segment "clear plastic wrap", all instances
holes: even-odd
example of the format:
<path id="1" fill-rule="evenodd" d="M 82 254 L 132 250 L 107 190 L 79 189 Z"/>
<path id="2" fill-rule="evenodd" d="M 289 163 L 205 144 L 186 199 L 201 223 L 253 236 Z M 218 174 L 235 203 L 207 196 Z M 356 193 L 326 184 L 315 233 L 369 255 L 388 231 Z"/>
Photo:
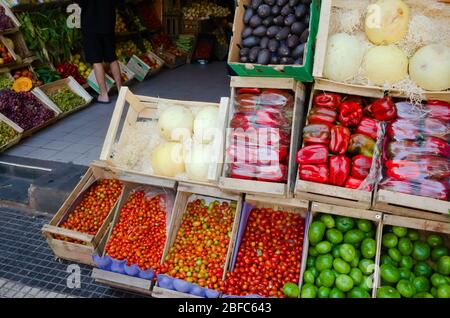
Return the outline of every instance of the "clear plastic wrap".
<path id="1" fill-rule="evenodd" d="M 449 201 L 450 197 L 450 122 L 450 104 L 439 101 L 431 101 L 420 107 L 402 101 L 396 104 L 400 119 L 394 121 L 388 125 L 386 138 L 383 149 L 383 178 L 379 184 L 379 188 L 392 191 Z"/>

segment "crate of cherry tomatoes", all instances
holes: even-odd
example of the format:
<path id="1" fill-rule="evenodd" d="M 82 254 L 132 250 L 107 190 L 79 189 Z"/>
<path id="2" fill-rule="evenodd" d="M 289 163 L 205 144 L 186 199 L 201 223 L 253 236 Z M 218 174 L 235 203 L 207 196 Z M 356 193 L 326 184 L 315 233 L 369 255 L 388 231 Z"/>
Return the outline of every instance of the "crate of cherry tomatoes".
<path id="1" fill-rule="evenodd" d="M 400 100 L 396 103 L 397 119 L 388 124 L 386 131 L 386 139 L 383 145 L 382 168 L 382 176 L 374 200 L 375 210 L 412 217 L 432 219 L 449 223 L 450 196 L 450 103 L 444 101 L 434 100 L 423 101 L 422 104 L 414 104 Z"/>
<path id="2" fill-rule="evenodd" d="M 309 200 L 358 208 L 370 208 L 372 201 L 372 193 L 378 177 L 382 145 L 386 123 L 396 118 L 396 109 L 393 100 L 389 97 L 383 97 L 383 90 L 353 90 L 341 91 L 330 85 L 316 83 L 312 91 L 306 125 L 303 130 L 303 145 L 297 154 L 296 160 L 299 165 L 295 190 L 296 197 Z"/>
<path id="3" fill-rule="evenodd" d="M 131 71 L 135 73 L 135 77 L 138 81 L 142 81 L 146 78 L 151 75 L 155 75 L 162 68 L 164 64 L 164 60 L 163 60 L 158 56 L 152 52 L 148 52 L 139 56 L 133 55 L 128 62 L 127 66 Z"/>
<path id="4" fill-rule="evenodd" d="M 299 144 L 299 133 L 302 129 L 302 120 L 305 95 L 305 88 L 302 84 L 292 79 L 269 78 L 231 77 L 231 105 L 228 116 L 225 152 L 225 165 L 219 183 L 220 188 L 227 191 L 261 194 L 283 197 L 290 197 L 295 181 L 295 172 L 297 168 L 295 157 Z"/>
<path id="5" fill-rule="evenodd" d="M 100 166 L 91 165 L 81 180 L 49 223 L 43 226 L 42 231 L 49 245 L 56 257 L 86 264 L 93 264 L 92 259 L 92 255 L 102 239 L 110 225 L 116 206 L 122 195 L 124 183 L 117 179 L 117 174 Z"/>
<path id="6" fill-rule="evenodd" d="M 253 195 L 247 195 L 244 202 L 230 270 L 226 272 L 226 277 L 220 289 L 224 298 L 244 297 L 249 298 L 271 297 L 284 298 L 299 298 L 300 273 L 303 256 L 305 236 L 309 215 L 308 210 L 309 202 L 300 200 L 259 196 Z"/>
<path id="7" fill-rule="evenodd" d="M 164 261 L 158 271 L 156 284 L 153 288 L 152 296 L 161 298 L 186 297 L 194 298 L 198 297 L 209 298 L 215 298 L 219 297 L 224 278 L 229 267 L 238 229 L 241 210 L 241 195 L 222 192 L 218 188 L 184 184 L 180 183 L 178 187 L 169 234 L 163 254 Z"/>
<path id="8" fill-rule="evenodd" d="M 112 286 L 150 295 L 152 284 L 163 259 L 163 253 L 167 237 L 170 233 L 169 228 L 175 196 L 175 189 L 132 183 L 126 183 L 123 197 L 113 217 L 110 228 L 100 244 L 97 253 L 93 254 L 93 261 L 96 267 L 93 271 L 92 276 L 98 282 Z"/>
<path id="9" fill-rule="evenodd" d="M 10 46 L 5 43 L 7 43 L 5 39 L 1 34 L 0 36 L 0 68 L 8 66 L 15 63 L 17 59 L 17 56 L 14 51 Z"/>

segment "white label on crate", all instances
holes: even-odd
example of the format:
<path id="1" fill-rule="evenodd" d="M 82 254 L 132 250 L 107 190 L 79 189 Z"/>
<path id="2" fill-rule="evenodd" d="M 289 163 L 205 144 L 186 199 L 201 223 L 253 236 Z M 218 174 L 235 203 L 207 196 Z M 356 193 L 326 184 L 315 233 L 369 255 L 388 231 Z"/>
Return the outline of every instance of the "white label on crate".
<path id="1" fill-rule="evenodd" d="M 94 71 L 92 70 L 87 79 L 87 81 L 90 87 L 96 91 L 98 93 L 100 93 L 100 91 L 95 75 Z M 105 74 L 105 77 L 107 89 L 108 93 L 113 86 L 114 86 L 115 82 L 109 75 Z"/>
<path id="2" fill-rule="evenodd" d="M 143 81 L 148 73 L 151 69 L 151 68 L 135 55 L 133 55 L 130 59 L 127 65 L 127 66 L 131 71 L 135 73 L 135 78 L 140 81 Z"/>

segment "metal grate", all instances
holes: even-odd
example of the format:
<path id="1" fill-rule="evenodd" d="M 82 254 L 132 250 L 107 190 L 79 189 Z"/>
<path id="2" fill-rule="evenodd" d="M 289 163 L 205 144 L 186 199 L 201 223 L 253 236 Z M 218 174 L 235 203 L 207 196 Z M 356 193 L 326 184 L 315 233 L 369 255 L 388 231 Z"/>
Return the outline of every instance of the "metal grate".
<path id="1" fill-rule="evenodd" d="M 72 289 L 67 286 L 66 281 L 69 275 L 66 271 L 71 262 L 56 260 L 46 241 L 41 233 L 41 227 L 49 221 L 46 217 L 38 216 L 31 216 L 21 211 L 5 208 L 0 208 L 0 278 L 14 282 L 52 292 L 65 294 L 76 297 L 107 298 L 112 297 L 116 298 L 121 297 L 142 297 L 139 295 L 122 291 L 97 284 L 91 277 L 92 268 L 88 266 L 79 264 L 81 271 L 81 288 Z"/>

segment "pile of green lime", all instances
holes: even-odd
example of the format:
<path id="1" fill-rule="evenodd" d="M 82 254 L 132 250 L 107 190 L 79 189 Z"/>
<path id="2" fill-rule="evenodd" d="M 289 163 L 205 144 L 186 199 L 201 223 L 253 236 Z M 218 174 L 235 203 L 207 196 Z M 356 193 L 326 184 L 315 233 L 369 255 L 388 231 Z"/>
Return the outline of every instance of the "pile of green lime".
<path id="1" fill-rule="evenodd" d="M 309 246 L 306 270 L 303 275 L 303 282 L 301 292 L 301 298 L 371 298 L 370 293 L 372 289 L 372 275 L 375 269 L 375 257 L 377 248 L 375 237 L 375 224 L 368 220 L 322 214 L 317 217 L 311 224 L 308 234 Z"/>
<path id="2" fill-rule="evenodd" d="M 382 239 L 382 255 L 380 261 L 380 270 L 381 284 L 377 291 L 377 298 L 450 298 L 450 258 L 448 249 L 444 244 L 443 236 L 433 233 L 428 234 L 425 239 L 421 239 L 418 230 L 410 229 L 395 226 L 387 228 Z"/>

